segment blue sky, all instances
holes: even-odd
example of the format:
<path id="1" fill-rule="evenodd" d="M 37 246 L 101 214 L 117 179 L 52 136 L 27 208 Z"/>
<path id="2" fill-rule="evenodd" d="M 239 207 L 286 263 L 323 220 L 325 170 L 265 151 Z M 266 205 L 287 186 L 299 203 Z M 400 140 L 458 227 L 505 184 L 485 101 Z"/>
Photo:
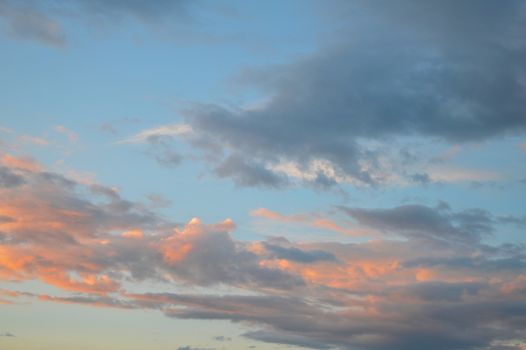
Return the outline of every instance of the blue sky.
<path id="1" fill-rule="evenodd" d="M 66 1 L 0 0 L 0 276 L 0 345 L 15 349 L 248 349 L 310 348 L 325 349 L 415 349 L 526 350 L 525 318 L 510 311 L 526 308 L 525 196 L 526 192 L 526 47 L 522 41 L 526 8 L 521 1 L 332 1 Z"/>

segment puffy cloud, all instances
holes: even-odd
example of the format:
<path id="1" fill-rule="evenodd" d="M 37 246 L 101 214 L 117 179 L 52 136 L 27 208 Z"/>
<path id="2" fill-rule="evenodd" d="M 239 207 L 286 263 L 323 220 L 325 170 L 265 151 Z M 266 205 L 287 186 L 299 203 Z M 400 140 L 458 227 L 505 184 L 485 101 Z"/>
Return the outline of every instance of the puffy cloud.
<path id="1" fill-rule="evenodd" d="M 454 178 L 435 169 L 433 175 L 421 168 L 410 174 L 396 168 L 401 156 L 394 157 L 392 148 L 399 148 L 409 138 L 415 138 L 427 145 L 431 140 L 452 146 L 524 133 L 526 124 L 524 64 L 526 48 L 521 40 L 526 13 L 524 3 L 519 0 L 496 4 L 490 0 L 448 1 L 432 0 L 423 5 L 407 0 L 394 3 L 384 0 L 372 1 L 331 2 L 329 8 L 339 10 L 330 18 L 343 29 L 316 52 L 292 63 L 249 70 L 242 73 L 237 82 L 243 86 L 261 90 L 267 97 L 267 102 L 255 108 L 230 108 L 204 103 L 193 106 L 185 113 L 186 123 L 194 131 L 189 141 L 193 146 L 202 149 L 217 176 L 232 178 L 238 185 L 275 187 L 298 182 L 328 188 L 340 183 L 370 185 L 393 182 L 399 176 L 412 183 L 426 184 L 430 181 L 453 181 L 478 180 L 496 175 L 457 170 Z"/>
<path id="2" fill-rule="evenodd" d="M 105 294 L 115 292 L 119 289 L 119 282 L 130 276 L 137 281 L 151 278 L 160 281 L 168 279 L 192 285 L 208 285 L 219 284 L 249 286 L 256 288 L 292 288 L 303 284 L 302 279 L 277 269 L 270 269 L 260 265 L 258 256 L 246 249 L 246 245 L 234 240 L 229 233 L 236 227 L 230 218 L 218 224 L 204 225 L 196 217 L 182 227 L 165 221 L 142 205 L 122 199 L 114 189 L 95 184 L 83 185 L 58 174 L 41 171 L 28 171 L 5 167 L 5 174 L 12 175 L 11 186 L 0 189 L 0 194 L 3 199 L 0 205 L 0 244 L 1 258 L 0 275 L 6 279 L 37 279 L 62 289 Z"/>
<path id="3" fill-rule="evenodd" d="M 60 295 L 26 293 L 0 289 L 0 303 L 10 303 L 23 299 L 129 309 L 156 309 L 171 317 L 185 319 L 227 320 L 248 325 L 253 329 L 244 336 L 254 340 L 316 348 L 369 349 L 444 349 L 494 350 L 505 346 L 518 349 L 526 340 L 522 331 L 526 326 L 526 280 L 523 272 L 526 265 L 525 246 L 512 244 L 486 245 L 483 237 L 497 232 L 501 224 L 516 224 L 508 217 L 497 217 L 479 209 L 455 211 L 444 203 L 434 207 L 411 205 L 386 209 L 342 208 L 344 212 L 367 230 L 382 231 L 374 240 L 358 243 L 301 243 L 275 238 L 260 242 L 245 242 L 234 238 L 235 224 L 229 219 L 213 224 L 205 224 L 195 217 L 183 226 L 163 219 L 143 205 L 123 199 L 115 189 L 95 184 L 80 184 L 61 175 L 41 170 L 28 170 L 13 166 L 3 166 L 24 179 L 17 187 L 1 187 L 0 224 L 0 279 L 4 281 L 37 280 L 61 290 Z M 314 222 L 305 215 L 296 217 L 263 210 L 261 215 L 295 225 L 298 219 Z M 151 291 L 151 283 L 170 288 L 170 292 Z M 391 240 L 391 232 L 405 239 Z"/>

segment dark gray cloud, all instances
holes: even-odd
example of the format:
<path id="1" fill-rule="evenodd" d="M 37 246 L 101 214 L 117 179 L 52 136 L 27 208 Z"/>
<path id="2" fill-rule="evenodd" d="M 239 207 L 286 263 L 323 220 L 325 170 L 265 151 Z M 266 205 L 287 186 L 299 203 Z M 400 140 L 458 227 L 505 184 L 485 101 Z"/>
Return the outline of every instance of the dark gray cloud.
<path id="1" fill-rule="evenodd" d="M 479 209 L 470 209 L 457 212 L 451 211 L 448 207 L 443 205 L 433 208 L 422 205 L 404 205 L 394 208 L 384 209 L 343 208 L 343 210 L 361 225 L 379 230 L 387 234 L 400 234 L 411 237 L 424 237 L 454 241 L 477 242 L 482 238 L 490 235 L 494 232 L 493 219 L 489 212 Z"/>
<path id="2" fill-rule="evenodd" d="M 281 259 L 286 259 L 292 261 L 303 263 L 313 263 L 319 261 L 331 261 L 336 262 L 337 260 L 335 256 L 331 252 L 320 250 L 311 250 L 307 251 L 294 247 L 284 247 L 277 245 L 266 243 L 264 243 L 265 248 L 276 258 Z"/>
<path id="3" fill-rule="evenodd" d="M 485 285 L 478 283 L 458 283 L 436 282 L 422 282 L 405 288 L 404 292 L 410 295 L 426 301 L 432 301 L 439 302 L 443 301 L 450 302 L 461 302 L 465 294 L 474 295 L 478 293 Z"/>
<path id="4" fill-rule="evenodd" d="M 416 173 L 412 175 L 411 174 L 410 179 L 411 181 L 418 184 L 425 185 L 429 184 L 432 181 L 430 177 L 427 173 Z"/>
<path id="5" fill-rule="evenodd" d="M 215 172 L 219 178 L 223 178 L 228 177 L 232 178 L 237 185 L 246 186 L 281 187 L 287 183 L 287 179 L 285 176 L 277 174 L 258 163 L 244 158 L 240 156 L 233 155 L 225 159 L 216 167 Z"/>
<path id="6" fill-rule="evenodd" d="M 17 38 L 38 41 L 53 46 L 60 47 L 64 45 L 65 41 L 65 36 L 59 23 L 51 18 L 46 14 L 34 7 L 35 2 L 31 1 L 21 1 L 17 2 L 8 0 L 0 0 L 0 18 L 4 18 L 8 25 L 9 29 L 9 34 Z"/>
<path id="7" fill-rule="evenodd" d="M 223 319 L 239 322 L 257 323 L 269 326 L 269 330 L 250 332 L 245 335 L 252 339 L 315 348 L 372 349 L 376 350 L 399 349 L 420 349 L 424 348 L 437 349 L 491 349 L 493 340 L 504 339 L 522 339 L 520 332 L 526 321 L 523 311 L 526 306 L 525 299 L 513 300 L 502 299 L 490 301 L 486 307 L 484 303 L 488 299 L 476 300 L 477 290 L 482 287 L 466 286 L 445 287 L 445 295 L 434 294 L 432 289 L 424 290 L 419 286 L 419 292 L 427 302 L 418 307 L 404 301 L 382 302 L 378 307 L 378 311 L 391 313 L 394 318 L 389 321 L 383 321 L 365 313 L 339 312 L 325 312 L 321 306 L 275 297 L 268 298 L 240 296 L 218 297 L 202 297 L 170 295 L 170 303 L 177 305 L 192 305 L 192 309 L 169 308 L 165 311 L 168 316 L 186 319 Z M 461 289 L 464 296 L 461 301 L 456 298 Z M 466 301 L 465 296 L 471 296 L 476 301 Z M 167 294 L 161 298 L 166 301 Z"/>
<path id="8" fill-rule="evenodd" d="M 511 272 L 517 272 L 526 269 L 526 258 L 523 254 L 510 257 L 504 257 L 495 256 L 491 259 L 480 257 L 463 257 L 459 256 L 449 257 L 427 257 L 422 257 L 415 259 L 409 259 L 403 263 L 405 267 L 437 267 L 468 270 L 472 269 L 477 270 L 484 270 L 490 272 L 504 271 Z"/>
<path id="9" fill-rule="evenodd" d="M 154 158 L 160 165 L 167 167 L 175 167 L 179 165 L 183 160 L 183 155 L 176 151 L 174 147 L 171 143 L 169 138 L 156 138 L 148 141 L 150 148 L 147 153 Z"/>
<path id="10" fill-rule="evenodd" d="M 2 166 L 0 166 L 0 187 L 7 187 L 7 188 L 20 186 L 21 185 L 25 183 L 23 176 L 17 174 L 10 169 L 6 167 Z"/>
<path id="11" fill-rule="evenodd" d="M 12 217 L 4 215 L 0 215 L 0 223 L 5 223 L 14 222 L 17 220 Z"/>
<path id="12" fill-rule="evenodd" d="M 264 342 L 280 344 L 288 345 L 292 345 L 315 349 L 330 349 L 334 347 L 325 343 L 314 340 L 307 339 L 300 336 L 287 334 L 282 332 L 278 332 L 265 330 L 258 330 L 244 333 L 243 336 L 247 338 Z"/>
<path id="13" fill-rule="evenodd" d="M 188 239 L 186 242 L 192 245 L 192 250 L 186 255 L 184 260 L 178 262 L 169 268 L 169 272 L 190 284 L 205 285 L 225 284 L 229 285 L 250 286 L 254 288 L 271 288 L 284 289 L 301 287 L 304 283 L 302 279 L 279 270 L 265 268 L 260 266 L 258 256 L 248 251 L 231 238 L 227 232 L 215 232 L 209 234 L 197 235 Z"/>
<path id="14" fill-rule="evenodd" d="M 342 31 L 317 53 L 291 64 L 250 70 L 241 74 L 240 84 L 260 89 L 270 97 L 262 107 L 250 109 L 230 109 L 204 104 L 187 112 L 187 120 L 202 139 L 235 154 L 237 162 L 217 160 L 222 170 L 219 176 L 230 176 L 243 185 L 276 184 L 276 176 L 284 174 L 272 167 L 283 161 L 294 162 L 307 169 L 312 161 L 321 159 L 331 164 L 336 174 L 331 174 L 332 180 L 346 176 L 365 184 L 381 182 L 383 170 L 376 151 L 368 150 L 367 141 L 389 142 L 408 136 L 454 143 L 475 142 L 508 135 L 522 134 L 526 129 L 526 91 L 524 62 L 526 58 L 526 47 L 521 39 L 526 18 L 525 4 L 518 0 L 497 3 L 491 0 L 447 1 L 432 0 L 422 4 L 408 0 L 393 2 L 375 1 L 331 2 L 330 7 L 337 9 Z M 429 178 L 424 174 L 409 175 L 414 182 L 427 183 Z M 249 168 L 238 164 L 254 164 Z"/>
<path id="15" fill-rule="evenodd" d="M 496 219 L 501 223 L 507 224 L 511 224 L 521 228 L 525 228 L 526 226 L 526 216 L 519 217 L 515 216 L 508 215 L 506 216 L 500 216 Z"/>

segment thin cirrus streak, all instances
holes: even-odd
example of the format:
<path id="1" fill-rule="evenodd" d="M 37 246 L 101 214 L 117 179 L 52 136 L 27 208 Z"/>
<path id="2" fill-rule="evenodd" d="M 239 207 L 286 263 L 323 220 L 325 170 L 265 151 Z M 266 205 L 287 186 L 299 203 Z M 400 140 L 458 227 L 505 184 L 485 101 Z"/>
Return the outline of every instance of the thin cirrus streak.
<path id="1" fill-rule="evenodd" d="M 0 302 L 4 304 L 35 300 L 68 304 L 81 304 L 97 307 L 158 310 L 170 318 L 226 320 L 255 326 L 258 330 L 246 332 L 244 336 L 250 339 L 319 348 L 415 349 L 430 345 L 430 339 L 449 344 L 448 349 L 523 349 L 526 303 L 526 253 L 523 246 L 510 244 L 488 246 L 482 239 L 501 231 L 507 221 L 517 223 L 517 218 L 499 219 L 480 209 L 455 211 L 443 202 L 437 206 L 409 205 L 384 209 L 339 207 L 340 214 L 346 215 L 363 232 L 376 232 L 375 239 L 360 243 L 321 243 L 293 242 L 278 237 L 256 242 L 238 241 L 234 236 L 236 226 L 230 218 L 214 224 L 204 224 L 197 217 L 182 225 L 167 221 L 145 205 L 123 199 L 114 189 L 95 184 L 82 184 L 11 155 L 3 155 L 1 170 L 2 179 L 0 213 L 0 278 L 4 281 L 38 281 L 56 288 L 57 295 L 16 291 L 12 284 L 0 291 Z M 265 209 L 258 209 L 251 214 L 267 219 L 346 232 L 327 218 L 285 215 Z M 138 291 L 148 280 L 163 286 L 178 286 L 178 292 Z M 227 294 L 214 293 L 216 286 L 231 288 Z M 202 287 L 198 293 L 193 287 Z"/>
<path id="2" fill-rule="evenodd" d="M 270 210 L 266 208 L 258 208 L 251 211 L 250 215 L 256 218 L 264 219 L 273 222 L 278 222 L 292 224 L 319 229 L 331 231 L 352 236 L 366 236 L 372 233 L 357 229 L 351 229 L 344 227 L 331 219 L 318 214 L 309 214 L 285 215 L 275 211 Z"/>

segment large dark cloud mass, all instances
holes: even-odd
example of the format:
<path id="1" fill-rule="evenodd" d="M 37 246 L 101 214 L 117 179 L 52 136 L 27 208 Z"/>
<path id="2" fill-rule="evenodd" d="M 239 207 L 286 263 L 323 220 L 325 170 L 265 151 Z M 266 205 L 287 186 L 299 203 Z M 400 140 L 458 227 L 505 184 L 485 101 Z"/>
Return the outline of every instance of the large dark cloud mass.
<path id="1" fill-rule="evenodd" d="M 526 46 L 521 38 L 525 35 L 526 11 L 524 2 L 517 0 L 499 2 L 491 0 L 445 1 L 381 1 L 354 1 L 339 3 L 337 17 L 342 28 L 317 52 L 296 62 L 279 66 L 260 68 L 244 72 L 239 80 L 248 88 L 257 88 L 268 95 L 268 101 L 258 108 L 234 110 L 212 105 L 197 106 L 188 112 L 188 121 L 207 144 L 231 154 L 224 161 L 219 160 L 218 172 L 221 177 L 229 176 L 242 185 L 261 185 L 278 186 L 284 182 L 274 166 L 281 162 L 295 162 L 301 170 L 308 171 L 310 161 L 321 160 L 328 162 L 340 178 L 348 176 L 360 183 L 382 182 L 382 171 L 377 155 L 365 146 L 368 141 L 383 141 L 409 136 L 461 143 L 486 140 L 506 135 L 521 134 L 526 130 L 526 71 L 523 63 L 526 59 Z M 325 170 L 318 170 L 320 176 L 339 177 Z"/>

